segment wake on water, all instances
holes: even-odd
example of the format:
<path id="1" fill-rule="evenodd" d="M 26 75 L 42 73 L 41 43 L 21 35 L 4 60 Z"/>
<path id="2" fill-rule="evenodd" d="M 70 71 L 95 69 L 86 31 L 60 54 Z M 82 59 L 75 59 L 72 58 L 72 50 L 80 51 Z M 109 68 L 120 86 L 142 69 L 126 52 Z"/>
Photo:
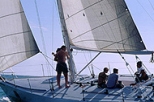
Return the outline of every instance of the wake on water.
<path id="1" fill-rule="evenodd" d="M 2 97 L 0 100 L 0 102 L 11 102 L 8 97 Z"/>
<path id="2" fill-rule="evenodd" d="M 11 102 L 7 96 L 6 98 L 6 96 L 2 89 L 0 87 L 0 102 Z"/>
<path id="3" fill-rule="evenodd" d="M 9 99 L 1 88 L 0 86 L 0 102 L 16 102 L 14 101 L 10 101 Z M 16 75 L 17 78 L 24 78 L 35 77 L 37 76 L 28 76 Z M 11 75 L 3 75 L 1 76 L 7 79 L 12 79 L 14 77 Z"/>

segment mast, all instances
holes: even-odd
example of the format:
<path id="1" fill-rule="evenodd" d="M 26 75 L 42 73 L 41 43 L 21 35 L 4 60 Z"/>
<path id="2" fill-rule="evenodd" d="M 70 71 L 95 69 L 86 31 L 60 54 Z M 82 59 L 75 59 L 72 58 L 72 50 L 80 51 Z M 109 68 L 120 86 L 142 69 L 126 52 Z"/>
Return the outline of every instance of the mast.
<path id="1" fill-rule="evenodd" d="M 69 40 L 68 33 L 66 27 L 66 25 L 64 17 L 63 10 L 61 2 L 61 0 L 57 0 L 57 2 L 59 14 L 61 24 L 63 39 L 64 39 L 64 43 L 67 49 L 67 51 L 70 57 L 68 60 L 69 72 L 70 76 L 69 74 L 69 80 L 72 84 L 74 82 L 75 78 L 76 70 L 75 65 L 72 54 L 71 47 Z"/>

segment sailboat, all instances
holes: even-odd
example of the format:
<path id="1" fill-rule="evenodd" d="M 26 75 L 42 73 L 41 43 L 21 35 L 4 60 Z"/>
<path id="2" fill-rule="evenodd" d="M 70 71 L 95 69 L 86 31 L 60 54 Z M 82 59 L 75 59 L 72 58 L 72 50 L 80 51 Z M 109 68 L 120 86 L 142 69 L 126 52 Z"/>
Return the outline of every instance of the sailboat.
<path id="1" fill-rule="evenodd" d="M 148 81 L 137 84 L 139 85 L 130 86 L 130 84 L 135 81 L 128 76 L 127 80 L 122 78 L 123 76 L 120 77 L 124 84 L 124 88 L 118 89 L 97 88 L 97 76 L 80 75 L 81 72 L 98 56 L 102 53 L 117 53 L 121 55 L 126 54 L 135 54 L 133 55 L 142 54 L 153 54 L 153 51 L 148 51 L 145 46 L 143 42 L 139 32 L 133 20 L 130 12 L 124 0 L 57 0 L 57 3 L 59 14 L 62 30 L 63 39 L 70 57 L 68 60 L 69 72 L 70 78 L 69 76 L 70 87 L 68 88 L 63 87 L 59 89 L 56 82 L 56 76 L 37 77 L 19 78 L 13 77 L 12 79 L 8 79 L 1 75 L 0 87 L 1 87 L 10 100 L 22 102 L 76 102 L 80 101 L 83 102 L 87 101 L 98 102 L 98 101 L 105 102 L 109 102 L 113 101 L 118 102 L 139 102 L 137 101 L 145 102 L 154 101 L 153 92 L 153 86 L 154 80 L 152 76 Z M 36 55 L 41 52 L 39 48 L 33 35 L 20 1 L 21 0 L 1 0 L 0 3 L 0 43 L 1 41 L 0 48 L 1 46 L 0 55 L 0 70 L 1 72 L 15 65 Z M 80 72 L 77 72 L 73 58 L 72 51 L 70 49 L 90 51 L 99 52 Z M 61 79 L 61 85 L 64 86 L 64 76 Z"/>

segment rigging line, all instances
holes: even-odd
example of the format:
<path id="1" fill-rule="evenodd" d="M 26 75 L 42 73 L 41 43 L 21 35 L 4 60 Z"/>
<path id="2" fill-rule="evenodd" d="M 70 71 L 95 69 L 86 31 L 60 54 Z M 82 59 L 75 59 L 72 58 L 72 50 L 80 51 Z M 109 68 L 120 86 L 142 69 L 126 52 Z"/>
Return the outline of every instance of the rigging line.
<path id="1" fill-rule="evenodd" d="M 53 86 L 53 78 L 52 78 L 52 82 L 50 82 L 50 80 L 49 80 L 49 87 L 50 87 L 50 89 L 52 91 L 54 90 L 54 86 Z M 52 69 L 54 69 L 56 71 L 52 65 L 50 64 L 49 60 L 47 59 L 47 56 L 41 52 L 45 59 L 46 59 L 47 62 L 48 62 L 48 65 L 50 65 L 52 67 Z M 47 72 L 50 73 L 50 72 Z M 49 67 L 48 68 L 49 69 Z M 49 71 L 50 71 L 50 70 Z"/>
<path id="2" fill-rule="evenodd" d="M 54 15 L 55 17 L 54 12 L 55 5 L 54 4 L 56 3 L 52 3 L 51 7 L 52 5 L 52 13 L 51 24 L 52 22 L 51 26 L 52 24 L 51 29 L 51 40 L 52 38 L 51 45 L 52 50 L 53 52 L 54 39 L 54 23 L 55 25 L 54 20 Z M 53 77 L 52 80 L 52 86 L 50 86 L 50 89 L 54 90 L 53 81 Z M 52 77 L 54 72 L 53 68 L 52 67 L 52 72 L 51 70 L 52 73 Z M 52 59 L 52 66 L 54 62 Z M 54 96 L 52 92 L 53 98 Z M 55 1 L 56 0 L 54 0 L 54 1 Z M 49 81 L 50 83 L 50 80 Z"/>
<path id="3" fill-rule="evenodd" d="M 52 20 L 51 24 L 52 22 L 51 32 L 52 36 L 51 34 L 52 43 L 51 41 L 52 48 L 52 52 L 54 48 L 54 38 L 55 32 L 54 34 L 55 28 L 54 29 L 55 25 L 55 21 L 54 23 L 55 19 L 55 11 L 56 11 L 58 10 L 54 8 L 57 8 L 55 7 L 56 3 L 56 0 L 54 0 L 54 2 L 52 6 L 53 7 L 52 10 L 52 18 L 51 22 Z"/>
<path id="4" fill-rule="evenodd" d="M 142 66 L 147 70 L 149 74 L 151 74 L 147 67 L 146 67 L 144 63 L 142 63 Z M 137 60 L 141 61 L 141 60 L 136 54 L 135 59 L 136 57 L 136 61 L 139 61 Z"/>
<path id="5" fill-rule="evenodd" d="M 93 65 L 93 61 L 91 64 L 91 75 L 94 76 L 95 75 Z M 91 51 L 90 53 L 90 59 L 91 57 Z"/>
<path id="6" fill-rule="evenodd" d="M 54 7 L 55 9 L 54 4 L 53 2 L 53 4 L 52 7 L 53 5 L 52 12 L 52 25 L 51 29 L 53 29 L 51 31 L 52 35 L 50 36 L 52 36 L 51 40 L 52 38 L 52 44 L 51 42 L 52 48 L 53 50 L 54 41 L 53 43 L 54 38 L 53 40 L 54 36 L 54 15 L 55 17 L 54 12 Z"/>
<path id="7" fill-rule="evenodd" d="M 59 12 L 58 7 L 57 8 L 56 6 L 55 10 L 56 12 L 54 13 L 58 13 L 55 15 L 58 15 L 59 23 L 59 25 L 63 26 L 62 25 L 60 19 L 65 19 L 61 17 L 63 16 L 59 15 Z M 55 6 L 57 4 L 57 6 L 58 6 L 58 3 L 57 3 L 58 1 L 59 0 L 55 0 Z"/>
<path id="8" fill-rule="evenodd" d="M 98 56 L 102 53 L 100 52 L 87 64 L 77 75 L 78 76 L 90 63 L 91 65 L 91 62 L 95 60 L 97 57 Z"/>
<path id="9" fill-rule="evenodd" d="M 52 3 L 53 8 L 52 9 L 52 21 L 51 19 L 52 23 L 51 32 L 52 36 L 51 34 L 52 43 L 51 41 L 52 50 L 53 52 L 54 40 L 54 34 L 55 36 L 54 32 L 55 28 L 54 30 L 55 22 L 54 24 L 55 16 L 55 10 L 56 0 L 54 0 L 54 3 Z M 50 84 L 50 89 L 53 91 L 54 90 L 53 79 L 52 77 L 52 85 L 52 87 Z M 53 66 L 52 67 L 52 75 L 53 77 L 53 74 L 55 70 Z M 54 61 L 53 59 L 52 62 L 52 66 L 54 62 Z M 54 98 L 54 93 L 52 93 L 52 94 Z M 47 55 L 47 57 L 48 57 L 48 56 Z M 49 81 L 50 83 L 50 80 Z"/>
<path id="10" fill-rule="evenodd" d="M 154 22 L 154 20 L 147 11 L 139 1 L 137 0 L 137 1 L 141 6 L 145 12 L 146 12 L 153 22 Z"/>
<path id="11" fill-rule="evenodd" d="M 96 68 L 101 71 L 103 70 L 99 68 L 94 65 L 92 66 Z"/>
<path id="12" fill-rule="evenodd" d="M 37 15 L 38 20 L 39 24 L 40 32 L 42 40 L 43 46 L 45 53 L 46 54 L 47 54 L 45 44 L 43 33 L 42 29 L 41 24 L 39 13 L 36 0 L 35 1 L 34 0 L 35 4 Z M 51 72 L 49 66 L 47 66 L 47 70 L 49 71 L 47 71 L 49 76 L 51 76 Z M 46 59 L 45 55 L 44 57 L 49 65 L 53 67 L 52 68 L 54 67 L 49 63 L 48 59 Z M 49 81 L 49 85 L 50 89 L 52 89 L 51 86 L 50 79 Z M 53 86 L 53 85 L 52 84 L 52 86 Z"/>
<path id="13" fill-rule="evenodd" d="M 111 69 L 109 61 L 108 64 L 109 72 L 111 75 Z"/>
<path id="14" fill-rule="evenodd" d="M 84 52 L 84 54 L 85 59 L 88 63 L 86 56 Z M 88 68 L 90 72 L 91 75 L 92 73 L 89 66 L 88 67 Z"/>
<path id="15" fill-rule="evenodd" d="M 37 4 L 36 0 L 35 0 L 35 4 L 37 15 L 39 25 L 41 37 L 42 38 L 43 48 L 46 55 L 47 55 L 45 44 L 45 42 L 42 29 L 40 18 Z M 48 73 L 51 77 L 51 72 L 49 67 L 47 67 L 48 71 Z"/>
<path id="16" fill-rule="evenodd" d="M 40 52 L 44 57 L 50 66 L 56 71 L 53 66 L 52 66 L 47 58 L 49 58 L 49 57 L 41 52 Z M 50 59 L 51 59 L 51 58 L 50 57 Z M 53 59 L 52 58 L 52 60 L 53 60 Z"/>
<path id="17" fill-rule="evenodd" d="M 40 18 L 37 4 L 36 0 L 35 0 L 35 4 L 37 15 L 39 25 L 41 37 L 42 39 L 43 47 L 46 55 L 46 53 L 45 41 L 44 38 L 42 28 Z"/>
<path id="18" fill-rule="evenodd" d="M 135 79 L 132 73 L 131 73 L 131 71 L 134 73 L 135 73 L 127 61 L 126 60 L 122 55 L 117 49 L 118 52 L 121 57 L 125 61 L 126 64 L 126 66 L 131 75 L 133 76 L 134 79 Z M 128 68 L 129 65 L 130 69 Z M 130 70 L 131 69 L 131 70 Z"/>
<path id="19" fill-rule="evenodd" d="M 154 8 L 150 0 L 148 0 L 153 10 L 154 10 Z"/>

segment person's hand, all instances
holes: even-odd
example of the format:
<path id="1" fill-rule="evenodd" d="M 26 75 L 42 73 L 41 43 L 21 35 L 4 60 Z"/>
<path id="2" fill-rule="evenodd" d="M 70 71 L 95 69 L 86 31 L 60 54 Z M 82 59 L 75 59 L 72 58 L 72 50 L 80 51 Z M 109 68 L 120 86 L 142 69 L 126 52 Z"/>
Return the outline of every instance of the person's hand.
<path id="1" fill-rule="evenodd" d="M 73 50 L 71 47 L 70 51 L 72 52 Z"/>

